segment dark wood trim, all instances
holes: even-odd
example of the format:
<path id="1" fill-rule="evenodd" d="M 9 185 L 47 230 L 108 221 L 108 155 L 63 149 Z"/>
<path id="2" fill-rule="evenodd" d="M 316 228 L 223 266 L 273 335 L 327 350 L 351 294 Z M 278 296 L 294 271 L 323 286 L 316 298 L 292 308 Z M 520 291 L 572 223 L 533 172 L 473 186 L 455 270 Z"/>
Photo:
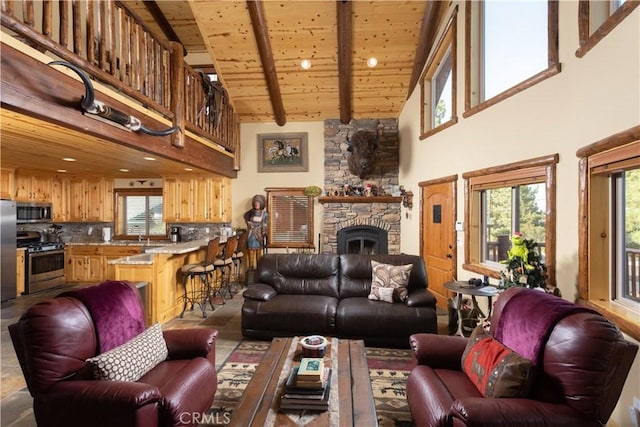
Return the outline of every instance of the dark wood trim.
<path id="1" fill-rule="evenodd" d="M 337 1 L 337 33 L 338 56 L 339 88 L 339 100 L 340 118 L 342 124 L 349 124 L 352 117 L 352 46 L 353 42 L 352 11 L 352 5 L 351 1 Z"/>
<path id="2" fill-rule="evenodd" d="M 589 180 L 588 165 L 588 159 L 584 157 L 579 160 L 578 168 L 579 172 L 578 180 L 579 178 L 578 198 L 579 202 L 578 209 L 578 285 L 578 293 L 579 297 L 589 301 L 589 239 L 588 235 L 589 231 L 588 184 Z"/>
<path id="3" fill-rule="evenodd" d="M 590 156 L 605 151 L 625 145 L 635 140 L 640 140 L 640 125 L 635 126 L 600 140 L 596 142 L 581 148 L 575 153 L 578 158 Z"/>
<path id="4" fill-rule="evenodd" d="M 247 5 L 251 19 L 254 34 L 256 40 L 266 82 L 273 110 L 275 122 L 280 126 L 286 125 L 286 114 L 284 108 L 274 60 L 270 42 L 266 20 L 261 0 L 247 0 Z"/>
<path id="5" fill-rule="evenodd" d="M 401 196 L 373 196 L 369 197 L 365 196 L 320 196 L 317 201 L 322 204 L 329 203 L 345 203 L 349 204 L 360 203 L 399 203 L 403 200 Z"/>
<path id="6" fill-rule="evenodd" d="M 419 36 L 419 40 L 414 59 L 414 65 L 408 89 L 407 98 L 411 95 L 419 79 L 428 58 L 430 50 L 434 43 L 438 27 L 438 20 L 443 2 L 439 1 L 430 1 L 426 4 Z"/>
<path id="7" fill-rule="evenodd" d="M 425 181 L 422 181 L 418 182 L 418 186 L 421 187 L 443 183 L 452 182 L 456 182 L 458 179 L 458 174 L 453 174 L 455 175 L 451 175 L 434 179 Z"/>
<path id="8" fill-rule="evenodd" d="M 15 111 L 124 146 L 163 157 L 214 173 L 235 179 L 237 172 L 233 166 L 233 158 L 186 137 L 185 148 L 172 147 L 170 136 L 158 137 L 131 132 L 83 114 L 80 109 L 79 104 L 84 92 L 84 87 L 81 82 L 8 46 L 3 44 L 0 59 L 3 74 L 0 91 L 2 107 Z M 98 93 L 98 99 L 123 112 L 138 117 L 148 127 L 154 129 L 165 129 L 168 123 L 157 121 L 154 117 L 148 116 L 126 104 Z M 29 74 L 23 71 L 30 70 Z"/>
<path id="9" fill-rule="evenodd" d="M 514 162 L 502 165 L 485 168 L 463 173 L 462 178 L 467 179 L 477 176 L 487 175 L 525 168 L 529 168 L 551 164 L 555 164 L 559 162 L 559 154 L 556 153 L 551 155 L 543 156 L 522 161 Z"/>
<path id="10" fill-rule="evenodd" d="M 603 39 L 621 22 L 634 10 L 640 5 L 640 1 L 634 0 L 630 0 L 625 2 L 606 20 L 596 29 L 592 35 L 589 35 L 590 20 L 589 19 L 590 0 L 580 0 L 579 5 L 578 21 L 579 33 L 579 47 L 575 54 L 577 58 L 581 58 Z"/>

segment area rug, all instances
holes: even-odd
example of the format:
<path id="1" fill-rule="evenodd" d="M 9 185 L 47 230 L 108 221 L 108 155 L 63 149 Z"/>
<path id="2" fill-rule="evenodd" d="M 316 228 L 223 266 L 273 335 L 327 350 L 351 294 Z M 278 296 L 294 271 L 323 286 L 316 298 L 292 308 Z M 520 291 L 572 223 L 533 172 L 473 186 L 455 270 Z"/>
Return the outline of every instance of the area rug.
<path id="1" fill-rule="evenodd" d="M 416 364 L 410 350 L 398 349 L 366 348 L 368 362 L 379 427 L 409 427 L 413 424 L 405 396 L 405 390 L 406 380 L 411 370 Z M 228 425 L 233 419 L 233 411 L 269 346 L 270 342 L 243 340 L 229 356 L 218 373 L 218 387 L 208 419 L 206 426 L 217 425 Z"/>

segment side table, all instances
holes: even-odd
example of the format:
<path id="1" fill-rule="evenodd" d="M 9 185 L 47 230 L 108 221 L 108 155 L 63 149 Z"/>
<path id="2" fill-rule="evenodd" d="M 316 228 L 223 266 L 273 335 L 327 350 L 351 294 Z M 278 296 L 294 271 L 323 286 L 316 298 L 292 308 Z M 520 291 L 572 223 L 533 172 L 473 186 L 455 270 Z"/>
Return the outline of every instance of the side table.
<path id="1" fill-rule="evenodd" d="M 477 310 L 481 317 L 487 319 L 491 317 L 492 303 L 492 298 L 497 295 L 497 288 L 492 286 L 483 286 L 479 287 L 470 285 L 466 282 L 460 281 L 452 281 L 444 284 L 445 288 L 456 293 L 457 294 L 456 305 L 458 317 L 458 325 L 456 335 L 465 336 L 462 329 L 463 319 L 462 315 L 463 295 L 467 295 L 471 296 L 472 304 L 473 309 Z M 479 306 L 476 298 L 477 296 L 488 297 L 488 314 L 486 316 Z"/>

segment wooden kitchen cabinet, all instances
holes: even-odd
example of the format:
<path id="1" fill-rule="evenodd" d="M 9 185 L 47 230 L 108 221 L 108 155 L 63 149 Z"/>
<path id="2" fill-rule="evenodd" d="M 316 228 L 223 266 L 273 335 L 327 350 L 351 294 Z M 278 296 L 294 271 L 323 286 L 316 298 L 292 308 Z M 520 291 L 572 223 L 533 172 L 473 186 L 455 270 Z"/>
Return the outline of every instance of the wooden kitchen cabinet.
<path id="1" fill-rule="evenodd" d="M 109 222 L 113 221 L 113 182 L 100 177 L 92 178 L 73 178 L 68 180 L 68 221 L 75 222 Z"/>
<path id="2" fill-rule="evenodd" d="M 129 256 L 141 254 L 142 252 L 142 246 L 102 246 L 103 260 L 103 271 L 102 280 L 115 280 L 115 265 L 108 264 L 108 261 Z"/>
<path id="3" fill-rule="evenodd" d="M 103 262 L 102 247 L 96 245 L 78 246 L 73 245 L 65 248 L 66 272 L 67 282 L 97 282 L 102 281 L 103 271 Z"/>
<path id="4" fill-rule="evenodd" d="M 49 176 L 33 175 L 25 175 L 17 173 L 14 178 L 15 180 L 15 200 L 19 201 L 42 202 L 51 202 L 51 180 Z"/>
<path id="5" fill-rule="evenodd" d="M 0 171 L 0 198 L 5 199 L 14 199 L 15 192 L 14 189 L 14 180 L 15 174 L 13 169 L 2 168 Z"/>
<path id="6" fill-rule="evenodd" d="M 189 222 L 193 221 L 192 186 L 191 180 L 178 178 L 166 177 L 163 180 L 163 214 L 165 222 Z"/>
<path id="7" fill-rule="evenodd" d="M 52 214 L 52 220 L 55 222 L 61 222 L 68 221 L 69 215 L 68 192 L 68 180 L 56 177 L 55 177 L 51 179 L 51 192 Z"/>
<path id="8" fill-rule="evenodd" d="M 26 273 L 25 269 L 26 267 L 25 263 L 26 257 L 26 249 L 17 249 L 16 264 L 16 295 L 19 296 L 25 291 L 25 281 Z"/>

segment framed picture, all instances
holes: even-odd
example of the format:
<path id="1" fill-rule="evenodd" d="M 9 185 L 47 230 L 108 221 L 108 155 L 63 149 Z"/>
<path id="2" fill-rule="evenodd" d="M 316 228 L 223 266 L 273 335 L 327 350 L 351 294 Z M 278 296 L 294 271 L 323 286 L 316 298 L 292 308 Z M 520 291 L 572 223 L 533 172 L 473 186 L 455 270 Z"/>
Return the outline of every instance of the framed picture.
<path id="1" fill-rule="evenodd" d="M 308 133 L 278 133 L 274 134 L 257 134 L 258 172 L 308 172 L 308 151 L 307 147 L 308 137 Z"/>

